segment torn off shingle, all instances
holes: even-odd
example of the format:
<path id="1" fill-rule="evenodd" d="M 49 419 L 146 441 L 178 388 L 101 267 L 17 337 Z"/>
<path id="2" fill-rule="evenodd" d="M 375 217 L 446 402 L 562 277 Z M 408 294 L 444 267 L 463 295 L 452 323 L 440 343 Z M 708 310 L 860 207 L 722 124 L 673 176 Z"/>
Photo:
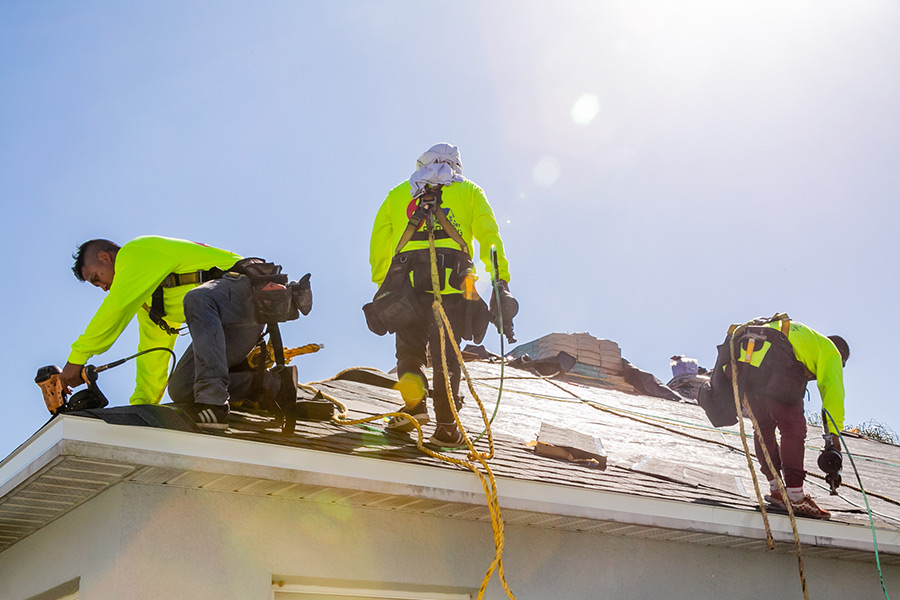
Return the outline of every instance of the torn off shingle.
<path id="1" fill-rule="evenodd" d="M 542 422 L 535 451 L 539 455 L 562 459 L 606 470 L 607 462 L 607 455 L 599 438 L 571 430 L 558 427 Z"/>

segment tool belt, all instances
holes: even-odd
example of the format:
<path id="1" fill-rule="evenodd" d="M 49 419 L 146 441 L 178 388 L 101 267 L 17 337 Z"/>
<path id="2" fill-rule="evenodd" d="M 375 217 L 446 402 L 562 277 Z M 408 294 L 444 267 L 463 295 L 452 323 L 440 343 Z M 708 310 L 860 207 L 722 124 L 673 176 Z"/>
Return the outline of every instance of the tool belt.
<path id="1" fill-rule="evenodd" d="M 425 298 L 433 292 L 431 273 L 431 262 L 429 250 L 423 249 L 397 253 L 394 257 L 383 282 L 370 303 L 363 307 L 369 329 L 378 336 L 420 325 L 429 312 Z M 440 292 L 449 286 L 460 291 L 464 286 L 466 277 L 474 267 L 472 261 L 467 253 L 455 249 L 437 248 L 436 257 Z M 462 338 L 480 343 L 483 337 L 490 319 L 489 311 L 484 301 L 477 294 L 465 302 L 465 322 L 461 331 L 457 332 Z"/>
<path id="2" fill-rule="evenodd" d="M 289 282 L 286 274 L 282 273 L 282 266 L 257 258 L 245 258 L 238 262 L 229 271 L 249 277 L 253 293 L 255 319 L 258 324 L 266 324 L 290 321 L 299 318 L 300 314 L 307 315 L 312 309 L 312 296 L 309 272 L 298 282 Z"/>
<path id="3" fill-rule="evenodd" d="M 171 335 L 176 335 L 182 330 L 171 327 L 165 320 L 164 289 L 178 287 L 184 285 L 198 285 L 224 277 L 229 274 L 248 277 L 253 290 L 254 312 L 256 322 L 260 324 L 284 322 L 297 319 L 300 314 L 307 315 L 312 307 L 312 295 L 310 283 L 310 274 L 306 274 L 299 282 L 289 282 L 287 275 L 281 272 L 281 266 L 256 257 L 243 258 L 226 271 L 216 267 L 185 273 L 170 273 L 152 294 L 149 315 L 152 322 Z"/>

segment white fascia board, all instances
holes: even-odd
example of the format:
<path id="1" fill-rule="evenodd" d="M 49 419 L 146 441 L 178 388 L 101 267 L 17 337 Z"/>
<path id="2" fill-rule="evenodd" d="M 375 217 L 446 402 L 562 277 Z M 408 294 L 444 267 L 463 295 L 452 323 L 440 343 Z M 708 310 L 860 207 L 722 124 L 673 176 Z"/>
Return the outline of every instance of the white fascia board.
<path id="1" fill-rule="evenodd" d="M 62 428 L 61 420 L 57 418 L 47 423 L 27 441 L 14 451 L 0 463 L 0 498 L 4 497 L 7 493 L 61 454 Z"/>
<path id="2" fill-rule="evenodd" d="M 60 454 L 130 463 L 135 465 L 179 468 L 440 500 L 485 505 L 485 500 L 479 480 L 468 471 L 291 447 L 237 439 L 154 428 L 111 425 L 99 420 L 65 415 L 53 420 L 0 465 L 0 497 L 24 478 L 23 474 L 32 473 Z M 755 512 L 507 478 L 497 477 L 500 507 L 555 515 L 612 521 L 630 524 L 759 539 L 765 538 L 761 515 Z M 871 528 L 840 523 L 802 519 L 797 522 L 802 543 L 820 546 L 845 548 L 872 552 Z M 793 538 L 788 517 L 769 513 L 769 521 L 776 540 L 790 542 Z M 900 532 L 877 529 L 879 550 L 900 555 Z"/>

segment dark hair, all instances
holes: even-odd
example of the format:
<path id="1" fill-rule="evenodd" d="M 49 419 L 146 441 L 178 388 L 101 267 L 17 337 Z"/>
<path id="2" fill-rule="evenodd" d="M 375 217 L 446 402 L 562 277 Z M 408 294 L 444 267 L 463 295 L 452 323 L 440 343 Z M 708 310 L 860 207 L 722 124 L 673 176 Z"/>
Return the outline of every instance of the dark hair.
<path id="1" fill-rule="evenodd" d="M 97 253 L 102 251 L 112 253 L 117 252 L 121 247 L 115 243 L 106 239 L 92 239 L 81 244 L 71 256 L 75 261 L 72 270 L 77 280 L 83 282 L 85 281 L 82 272 L 84 266 L 87 258 L 92 258 Z"/>
<path id="2" fill-rule="evenodd" d="M 843 362 L 845 365 L 850 355 L 849 344 L 840 336 L 836 335 L 832 335 L 827 337 L 835 346 L 841 355 Z"/>

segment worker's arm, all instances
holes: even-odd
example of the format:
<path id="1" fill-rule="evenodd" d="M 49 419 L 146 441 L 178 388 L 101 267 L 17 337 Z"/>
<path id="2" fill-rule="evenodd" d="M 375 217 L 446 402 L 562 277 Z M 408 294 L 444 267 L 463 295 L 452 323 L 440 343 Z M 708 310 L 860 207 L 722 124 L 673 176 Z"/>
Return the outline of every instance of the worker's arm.
<path id="1" fill-rule="evenodd" d="M 472 233 L 479 245 L 479 256 L 488 273 L 493 273 L 490 250 L 492 246 L 496 247 L 497 253 L 500 279 L 509 282 L 510 278 L 508 261 L 506 257 L 502 240 L 499 234 L 499 229 L 493 212 L 482 189 L 472 182 L 473 205 L 472 210 Z"/>
<path id="2" fill-rule="evenodd" d="M 843 369 L 842 358 L 838 350 L 828 338 L 801 323 L 792 322 L 789 338 L 796 356 L 816 378 L 824 409 L 828 411 L 840 431 L 844 428 L 844 400 Z M 826 425 L 826 431 L 834 432 L 834 427 L 830 421 Z"/>
<path id="3" fill-rule="evenodd" d="M 370 252 L 369 259 L 371 267 L 372 280 L 375 284 L 380 286 L 386 277 L 393 255 L 393 229 L 389 207 L 389 196 L 382 204 L 376 215 L 370 241 Z"/>
<path id="4" fill-rule="evenodd" d="M 825 347 L 821 348 L 817 373 L 817 383 L 822 399 L 824 409 L 828 411 L 839 430 L 843 430 L 844 422 L 844 400 L 845 394 L 843 382 L 843 368 L 841 356 L 829 339 L 824 338 L 831 348 Z M 826 431 L 830 431 L 834 428 L 829 421 Z"/>

